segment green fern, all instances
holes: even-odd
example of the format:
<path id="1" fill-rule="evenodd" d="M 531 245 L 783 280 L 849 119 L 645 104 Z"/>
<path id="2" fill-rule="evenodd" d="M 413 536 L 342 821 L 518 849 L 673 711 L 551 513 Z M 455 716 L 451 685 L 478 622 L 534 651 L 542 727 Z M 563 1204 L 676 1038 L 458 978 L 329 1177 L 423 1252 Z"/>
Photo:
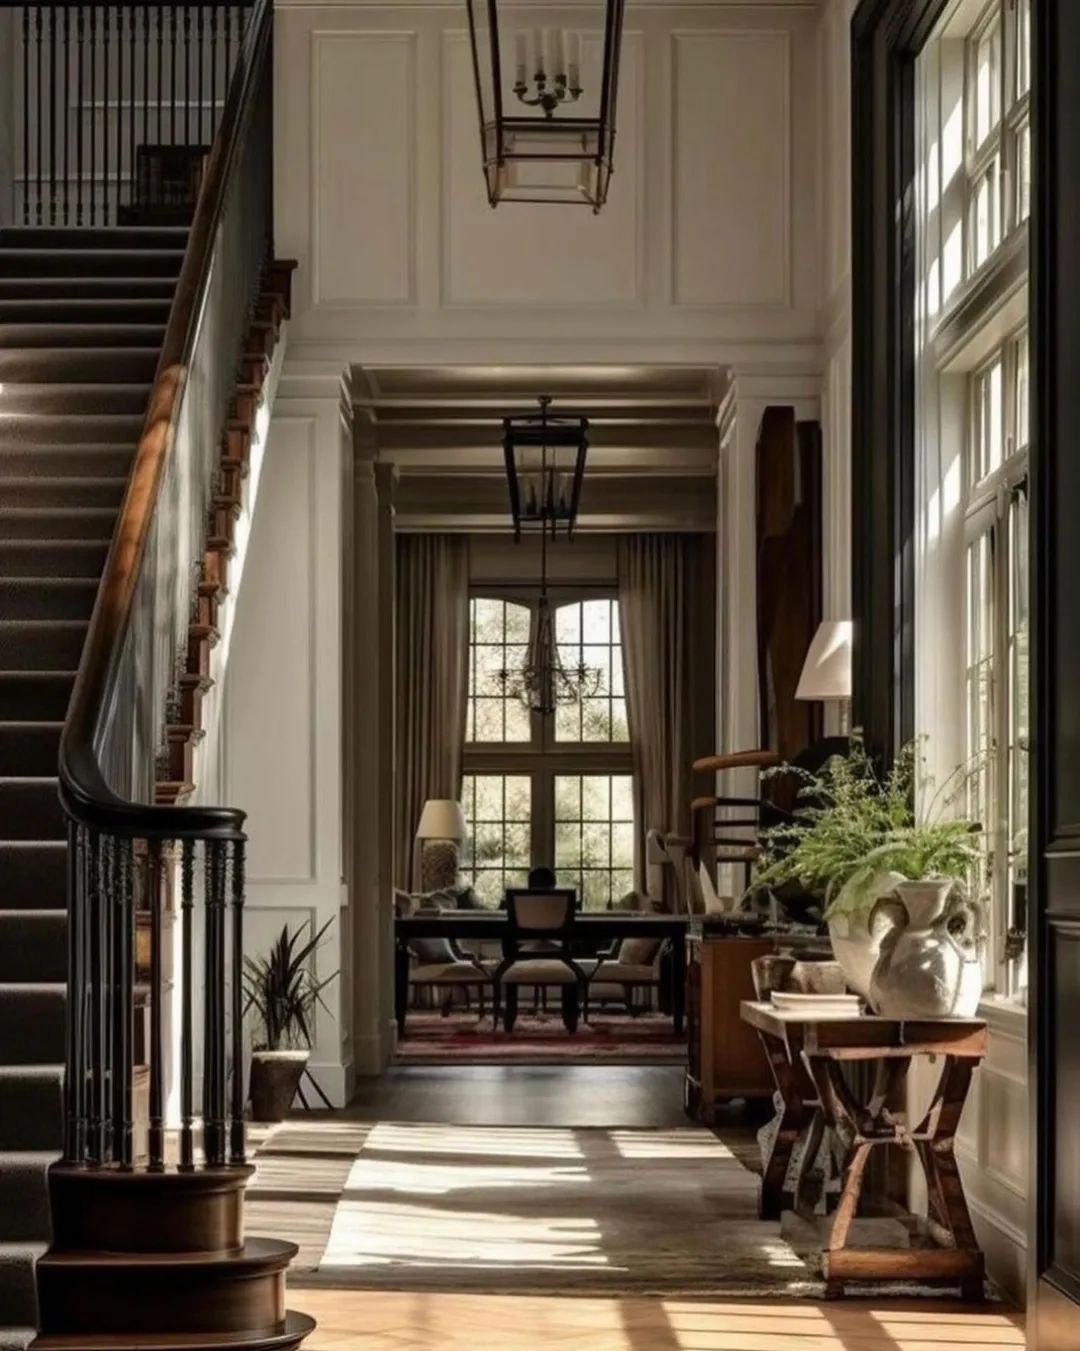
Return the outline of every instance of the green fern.
<path id="1" fill-rule="evenodd" d="M 950 814 L 961 796 L 969 771 L 959 770 L 931 801 L 921 820 L 913 810 L 920 745 L 914 741 L 904 746 L 886 773 L 881 774 L 857 736 L 847 756 L 832 757 L 817 775 L 788 765 L 767 773 L 796 775 L 800 783 L 793 820 L 764 832 L 765 855 L 747 895 L 793 884 L 825 901 L 825 918 L 861 910 L 874 902 L 876 878 L 893 871 L 913 880 L 939 877 L 968 879 L 980 854 L 973 838 L 982 828 L 961 815 Z"/>

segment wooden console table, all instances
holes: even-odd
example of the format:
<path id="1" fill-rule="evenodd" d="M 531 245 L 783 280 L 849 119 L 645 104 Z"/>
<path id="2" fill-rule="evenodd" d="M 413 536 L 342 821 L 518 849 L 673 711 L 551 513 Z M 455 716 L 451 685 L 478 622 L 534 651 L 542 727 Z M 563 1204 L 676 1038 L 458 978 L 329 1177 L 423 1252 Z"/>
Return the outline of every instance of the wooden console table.
<path id="1" fill-rule="evenodd" d="M 842 1189 L 822 1262 L 827 1298 L 842 1296 L 846 1282 L 906 1280 L 958 1283 L 965 1300 L 983 1298 L 985 1261 L 975 1237 L 955 1157 L 955 1135 L 973 1072 L 987 1052 L 987 1030 L 983 1021 L 960 1019 L 902 1021 L 871 1016 L 816 1021 L 799 1014 L 780 1013 L 770 1003 L 743 1001 L 740 1016 L 760 1033 L 783 1104 L 780 1123 L 763 1173 L 761 1209 L 763 1216 L 778 1217 L 785 1202 L 784 1183 L 794 1144 L 805 1134 L 807 1145 L 791 1208 L 802 1208 L 802 1185 L 823 1130 L 831 1130 L 841 1147 L 844 1159 Z M 928 1226 L 934 1245 L 920 1248 L 848 1247 L 848 1240 L 872 1149 L 892 1145 L 916 1150 L 926 1175 L 930 1206 Z M 943 1056 L 943 1067 L 933 1098 L 922 1120 L 913 1128 L 887 1105 L 903 1084 L 914 1056 Z M 871 1061 L 877 1069 L 874 1088 L 867 1103 L 859 1102 L 842 1072 L 845 1064 Z M 811 1083 L 817 1100 L 807 1098 Z"/>

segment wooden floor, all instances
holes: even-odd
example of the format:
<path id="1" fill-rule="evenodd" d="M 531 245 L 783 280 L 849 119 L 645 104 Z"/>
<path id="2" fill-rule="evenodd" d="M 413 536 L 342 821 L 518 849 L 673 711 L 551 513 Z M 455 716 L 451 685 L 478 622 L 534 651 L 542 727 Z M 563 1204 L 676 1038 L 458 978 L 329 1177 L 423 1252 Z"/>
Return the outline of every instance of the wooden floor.
<path id="1" fill-rule="evenodd" d="M 699 1302 L 668 1300 L 487 1296 L 387 1293 L 303 1289 L 290 1292 L 290 1306 L 313 1315 L 320 1326 L 305 1344 L 307 1351 L 557 1351 L 997 1351 L 1024 1347 L 1024 1331 L 1015 1316 L 993 1309 L 972 1311 L 955 1304 L 916 1302 L 865 1304 L 855 1301 L 814 1304 L 763 1301 Z"/>
<path id="2" fill-rule="evenodd" d="M 361 1080 L 351 1105 L 337 1116 L 355 1120 L 430 1122 L 458 1125 L 581 1127 L 600 1126 L 667 1128 L 688 1124 L 682 1108 L 683 1069 L 678 1065 L 648 1066 L 486 1065 L 480 1066 L 396 1067 L 378 1080 Z"/>

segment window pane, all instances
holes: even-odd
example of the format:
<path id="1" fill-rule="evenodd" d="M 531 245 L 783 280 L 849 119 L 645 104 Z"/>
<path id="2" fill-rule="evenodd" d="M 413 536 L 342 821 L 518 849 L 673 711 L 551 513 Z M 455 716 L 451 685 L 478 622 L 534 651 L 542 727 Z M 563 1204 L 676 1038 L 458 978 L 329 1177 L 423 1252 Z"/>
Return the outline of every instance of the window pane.
<path id="1" fill-rule="evenodd" d="M 463 780 L 462 795 L 468 829 L 468 837 L 462 856 L 462 874 L 484 905 L 497 908 L 502 904 L 506 887 L 524 885 L 527 880 L 531 854 L 531 799 L 532 781 L 528 775 L 466 775 Z"/>
<path id="2" fill-rule="evenodd" d="M 1029 663 L 1028 504 L 1026 491 L 1019 491 L 1013 495 L 1009 510 L 1009 744 L 1008 748 L 1009 824 L 1008 928 L 1018 932 L 1026 930 L 1029 775 Z M 1014 958 L 1009 976 L 1011 994 L 1023 994 L 1027 986 L 1026 954 Z"/>
<path id="3" fill-rule="evenodd" d="M 1015 449 L 1019 450 L 1027 446 L 1030 438 L 1029 417 L 1029 343 L 1027 333 L 1017 339 L 1016 350 L 1014 410 L 1015 424 L 1013 431 Z"/>
<path id="4" fill-rule="evenodd" d="M 1030 90 L 1030 55 L 1031 13 L 1030 0 L 1015 0 L 1016 14 L 1016 60 L 1015 68 L 1016 72 L 1015 91 L 1018 98 Z"/>
<path id="5" fill-rule="evenodd" d="M 594 681 L 583 701 L 560 705 L 555 712 L 555 740 L 560 743 L 581 742 L 603 743 L 628 742 L 629 736 L 625 710 L 623 661 L 618 620 L 618 602 L 605 598 L 560 605 L 555 612 L 555 627 L 560 659 L 567 671 L 582 665 L 594 674 Z"/>
<path id="6" fill-rule="evenodd" d="M 975 271 L 988 259 L 1001 240 L 1000 213 L 1000 161 L 996 155 L 974 184 L 970 227 L 971 235 L 969 270 Z"/>
<path id="7" fill-rule="evenodd" d="M 1016 208 L 1017 221 L 1022 222 L 1030 216 L 1031 181 L 1031 150 L 1030 123 L 1025 121 L 1016 134 L 1017 193 Z"/>
<path id="8" fill-rule="evenodd" d="M 470 601 L 469 680 L 466 730 L 467 741 L 475 743 L 519 743 L 531 740 L 531 723 L 529 713 L 515 697 L 506 695 L 500 675 L 502 671 L 520 669 L 526 654 L 531 618 L 530 607 L 493 598 L 477 597 Z"/>
<path id="9" fill-rule="evenodd" d="M 994 799 L 993 710 L 994 705 L 993 550 L 994 533 L 991 529 L 979 537 L 968 548 L 967 625 L 967 719 L 966 740 L 969 757 L 966 810 L 983 828 L 979 838 L 982 854 L 974 879 L 977 891 L 989 896 L 993 882 L 993 857 L 995 833 Z"/>
<path id="10" fill-rule="evenodd" d="M 630 891 L 633 885 L 634 829 L 632 781 L 631 775 L 556 775 L 555 780 L 555 868 L 561 884 L 576 887 L 584 909 L 604 909 Z"/>
<path id="11" fill-rule="evenodd" d="M 1001 35 L 1000 22 L 996 18 L 986 27 L 976 42 L 974 82 L 974 131 L 975 147 L 980 146 L 996 125 L 1000 117 L 1000 89 Z"/>
<path id="12" fill-rule="evenodd" d="M 971 482 L 979 482 L 1001 465 L 1003 458 L 1003 423 L 1004 415 L 1002 359 L 999 355 L 991 365 L 978 374 L 975 380 L 975 419 L 973 457 Z"/>

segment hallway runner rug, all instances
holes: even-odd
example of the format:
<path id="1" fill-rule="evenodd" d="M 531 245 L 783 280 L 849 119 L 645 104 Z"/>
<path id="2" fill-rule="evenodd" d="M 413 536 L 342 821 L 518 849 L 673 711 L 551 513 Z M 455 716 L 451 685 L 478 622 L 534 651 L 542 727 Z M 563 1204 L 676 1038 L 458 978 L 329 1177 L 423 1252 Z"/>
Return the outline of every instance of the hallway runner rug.
<path id="1" fill-rule="evenodd" d="M 494 1128 L 420 1124 L 291 1121 L 271 1129 L 258 1149 L 247 1205 L 249 1234 L 286 1236 L 302 1246 L 289 1283 L 359 1289 L 512 1293 L 817 1296 L 823 1293 L 815 1252 L 802 1256 L 781 1237 L 780 1225 L 757 1219 L 758 1178 L 738 1158 L 747 1154 L 742 1136 L 730 1146 L 707 1129 Z"/>

